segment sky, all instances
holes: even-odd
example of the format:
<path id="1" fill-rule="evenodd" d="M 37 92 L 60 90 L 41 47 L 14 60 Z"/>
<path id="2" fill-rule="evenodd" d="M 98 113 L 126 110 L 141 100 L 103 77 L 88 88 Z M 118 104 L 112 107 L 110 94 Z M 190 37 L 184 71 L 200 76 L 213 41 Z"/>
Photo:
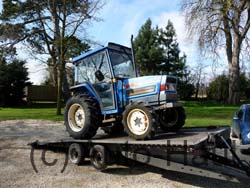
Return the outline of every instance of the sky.
<path id="1" fill-rule="evenodd" d="M 98 12 L 97 17 L 102 18 L 102 21 L 94 22 L 87 27 L 87 36 L 91 39 L 103 45 L 107 44 L 109 42 L 113 42 L 128 46 L 130 46 L 130 38 L 132 34 L 136 36 L 141 26 L 145 23 L 149 17 L 152 21 L 153 26 L 165 27 L 169 19 L 173 22 L 177 34 L 177 38 L 181 52 L 187 54 L 187 65 L 190 67 L 194 67 L 199 61 L 209 65 L 206 69 L 207 74 L 210 74 L 211 70 L 215 71 L 210 60 L 200 57 L 196 43 L 188 39 L 183 16 L 180 11 L 180 6 L 181 0 L 110 0 L 106 0 L 103 8 Z M 29 73 L 30 79 L 34 84 L 39 84 L 43 81 L 46 74 L 46 66 L 36 60 L 28 54 L 28 50 L 22 47 L 19 47 L 20 50 L 19 55 L 20 58 L 25 59 L 29 62 L 27 65 Z M 222 66 L 220 69 L 226 69 L 222 61 Z M 2 5 L 2 0 L 0 0 L 0 10 Z"/>

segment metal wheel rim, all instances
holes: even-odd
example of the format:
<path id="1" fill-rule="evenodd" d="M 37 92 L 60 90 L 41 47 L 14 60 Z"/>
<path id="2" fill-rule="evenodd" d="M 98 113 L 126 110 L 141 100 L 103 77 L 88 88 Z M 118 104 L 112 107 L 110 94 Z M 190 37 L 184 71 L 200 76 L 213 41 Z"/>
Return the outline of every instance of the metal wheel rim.
<path id="1" fill-rule="evenodd" d="M 68 114 L 68 120 L 70 128 L 75 132 L 79 132 L 84 128 L 85 120 L 85 113 L 81 105 L 77 104 L 73 104 L 70 108 Z"/>
<path id="2" fill-rule="evenodd" d="M 127 118 L 127 123 L 128 127 L 133 134 L 138 135 L 142 135 L 147 132 L 149 125 L 149 119 L 147 115 L 143 110 L 139 109 L 134 109 L 130 111 Z"/>
<path id="3" fill-rule="evenodd" d="M 98 166 L 102 165 L 104 160 L 103 157 L 102 153 L 98 152 L 96 152 L 93 157 L 93 163 L 97 166 Z"/>
<path id="4" fill-rule="evenodd" d="M 75 148 L 71 150 L 73 151 L 70 152 L 70 159 L 72 163 L 76 163 L 78 160 L 78 156 L 79 158 L 78 154 L 79 155 L 76 149 Z"/>

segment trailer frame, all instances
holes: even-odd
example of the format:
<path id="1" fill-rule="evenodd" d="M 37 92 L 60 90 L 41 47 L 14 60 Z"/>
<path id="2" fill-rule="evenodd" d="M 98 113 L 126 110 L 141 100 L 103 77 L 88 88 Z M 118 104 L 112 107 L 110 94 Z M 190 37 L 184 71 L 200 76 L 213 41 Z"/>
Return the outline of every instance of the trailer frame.
<path id="1" fill-rule="evenodd" d="M 67 152 L 70 160 L 74 163 L 78 165 L 82 163 L 84 158 L 90 158 L 91 163 L 96 169 L 101 170 L 105 169 L 107 166 L 117 164 L 126 164 L 127 160 L 135 161 L 167 170 L 180 172 L 228 181 L 237 181 L 237 177 L 250 177 L 250 166 L 249 162 L 241 160 L 231 144 L 230 135 L 230 126 L 224 126 L 220 127 L 212 126 L 214 127 L 192 128 L 183 128 L 177 133 L 160 133 L 156 135 L 154 140 L 134 140 L 124 135 L 121 135 L 117 137 L 110 137 L 104 134 L 99 134 L 92 139 L 81 139 L 65 138 L 53 140 L 37 141 L 30 143 L 31 147 L 34 149 L 43 149 L 57 151 L 63 150 Z M 211 164 L 217 164 L 223 168 L 228 168 L 233 169 L 233 174 L 227 174 L 220 169 L 216 171 L 209 169 Z M 223 149 L 233 157 L 231 159 L 214 151 Z M 205 168 L 201 161 L 205 161 L 208 165 Z M 197 160 L 195 165 L 189 161 L 195 162 L 192 160 Z M 82 159 L 77 159 L 79 155 Z"/>

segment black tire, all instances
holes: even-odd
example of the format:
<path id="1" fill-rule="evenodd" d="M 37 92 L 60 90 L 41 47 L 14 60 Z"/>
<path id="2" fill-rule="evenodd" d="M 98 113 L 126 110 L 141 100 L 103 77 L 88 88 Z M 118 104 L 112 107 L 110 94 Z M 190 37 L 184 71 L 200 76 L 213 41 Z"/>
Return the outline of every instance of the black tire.
<path id="1" fill-rule="evenodd" d="M 84 163 L 85 159 L 85 153 L 84 149 L 80 144 L 74 143 L 70 145 L 68 152 L 69 160 L 74 164 L 78 165 L 82 165 Z"/>
<path id="2" fill-rule="evenodd" d="M 133 103 L 129 105 L 128 105 L 123 113 L 123 120 L 122 120 L 126 133 L 131 137 L 137 140 L 149 139 L 153 138 L 156 129 L 155 126 L 155 122 L 154 115 L 152 110 L 144 106 L 143 103 Z M 137 118 L 132 120 L 131 118 Z M 134 120 L 135 124 L 132 124 Z M 142 126 L 142 130 L 141 128 L 140 126 Z"/>
<path id="3" fill-rule="evenodd" d="M 175 132 L 179 130 L 185 124 L 186 114 L 185 116 L 185 111 L 183 107 L 179 107 L 177 108 L 170 108 L 165 110 L 159 111 L 159 117 L 160 127 L 163 131 L 170 132 Z"/>
<path id="4" fill-rule="evenodd" d="M 75 96 L 71 98 L 68 100 L 65 108 L 64 119 L 66 129 L 69 133 L 71 137 L 78 139 L 86 138 L 91 138 L 95 135 L 98 128 L 101 123 L 101 115 L 99 106 L 96 100 L 91 97 L 92 96 L 84 95 L 78 95 L 80 96 Z M 78 116 L 78 119 L 76 119 L 76 116 Z"/>
<path id="5" fill-rule="evenodd" d="M 107 157 L 108 154 L 104 146 L 98 145 L 96 145 L 92 147 L 89 154 L 90 160 L 91 163 L 94 168 L 98 170 L 102 170 L 106 169 L 107 166 L 108 156 Z"/>

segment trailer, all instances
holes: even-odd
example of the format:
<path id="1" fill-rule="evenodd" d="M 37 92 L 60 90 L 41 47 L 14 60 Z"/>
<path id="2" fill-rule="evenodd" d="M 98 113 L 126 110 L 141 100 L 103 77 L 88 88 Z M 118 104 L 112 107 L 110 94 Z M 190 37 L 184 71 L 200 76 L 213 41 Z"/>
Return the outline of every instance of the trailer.
<path id="1" fill-rule="evenodd" d="M 248 161 L 242 161 L 234 149 L 235 149 L 230 139 L 230 126 L 222 126 L 218 127 L 214 126 L 213 127 L 191 128 L 183 128 L 177 132 L 167 132 L 169 133 L 160 132 L 156 135 L 153 140 L 135 140 L 125 135 L 111 136 L 101 132 L 91 139 L 86 139 L 60 138 L 55 140 L 41 141 L 38 140 L 30 144 L 33 149 L 43 149 L 57 151 L 64 151 L 68 152 L 68 157 L 71 162 L 78 165 L 82 164 L 86 158 L 89 158 L 93 167 L 98 170 L 103 170 L 110 165 L 118 164 L 127 165 L 130 161 L 135 161 L 149 165 L 167 170 L 175 171 L 223 180 L 238 181 L 237 177 L 245 178 L 250 176 L 250 165 Z"/>

